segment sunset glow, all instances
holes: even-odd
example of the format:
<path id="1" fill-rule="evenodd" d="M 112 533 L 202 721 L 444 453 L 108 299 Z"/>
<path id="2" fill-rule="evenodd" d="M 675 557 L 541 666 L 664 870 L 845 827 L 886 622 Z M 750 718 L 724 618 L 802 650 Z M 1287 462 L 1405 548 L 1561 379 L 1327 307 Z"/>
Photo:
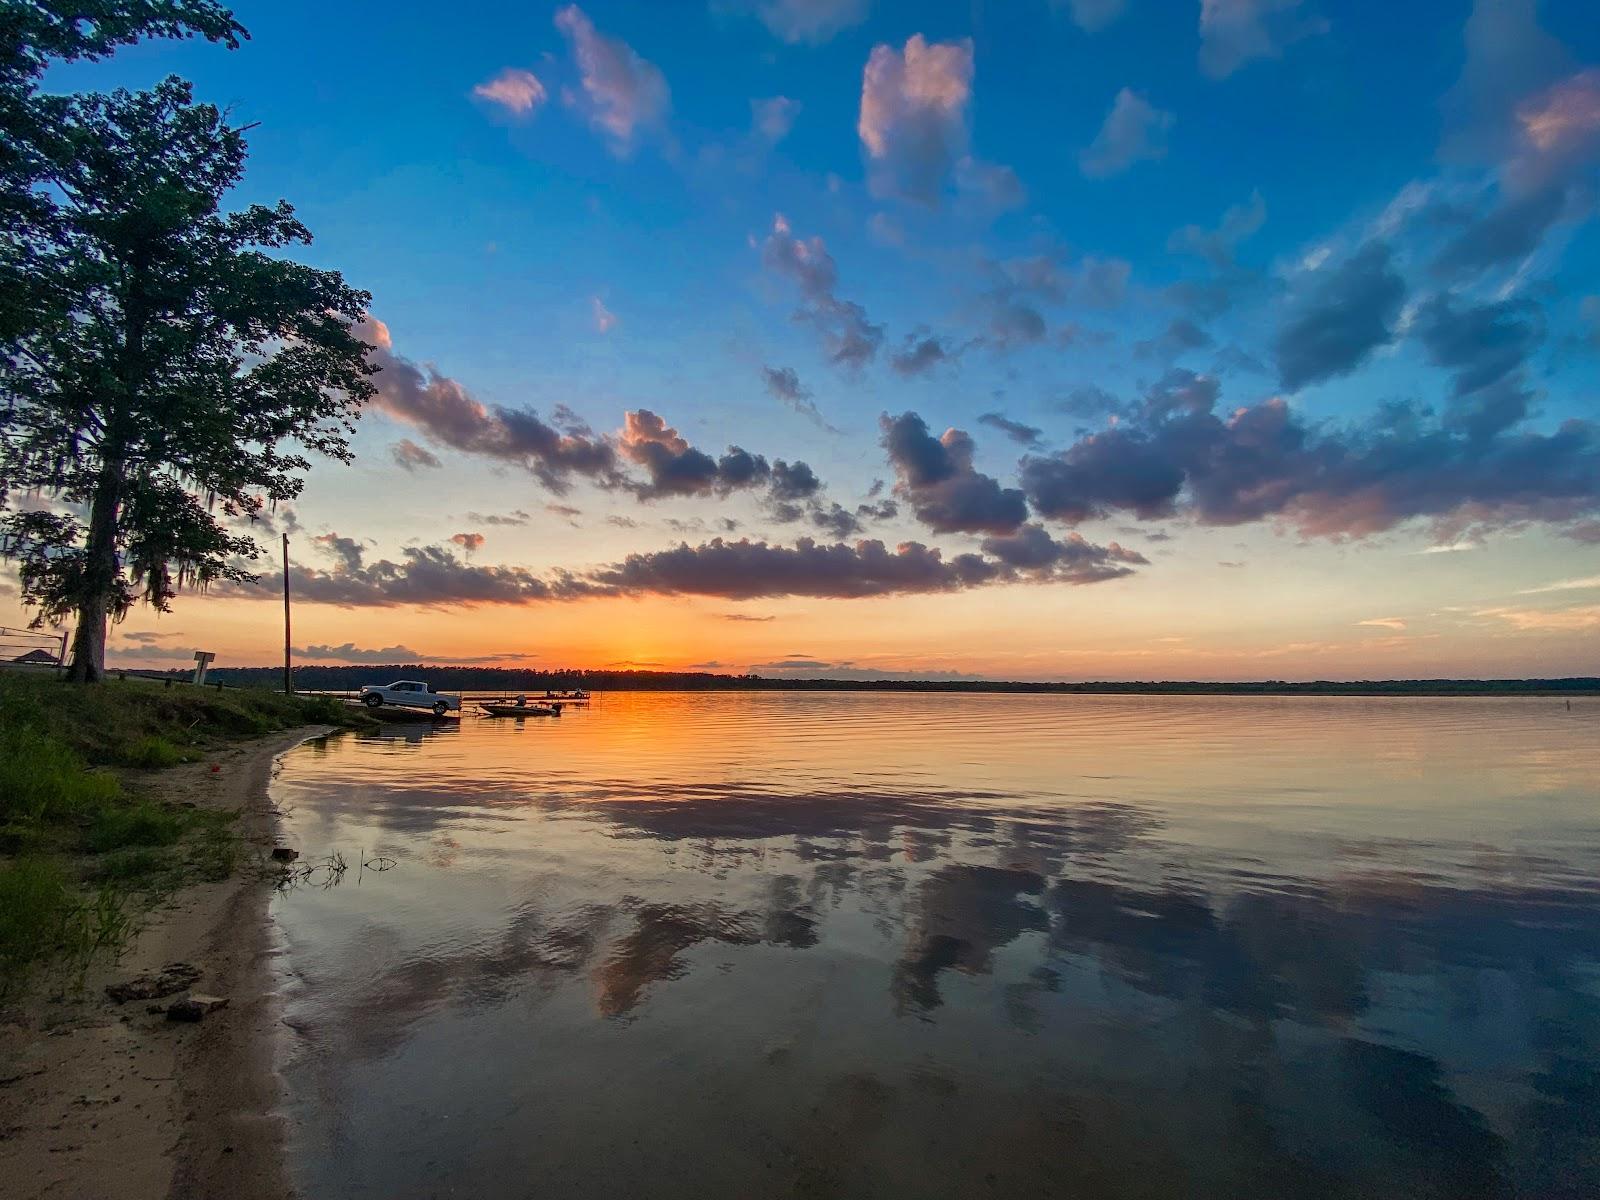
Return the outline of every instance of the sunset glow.
<path id="1" fill-rule="evenodd" d="M 260 583 L 180 593 L 169 615 L 139 608 L 110 635 L 111 666 L 183 667 L 203 648 L 222 665 L 271 665 L 282 656 L 280 533 L 289 532 L 296 662 L 416 662 L 828 675 L 1057 679 L 1330 679 L 1600 675 L 1600 246 L 1593 217 L 1600 130 L 1600 31 L 1587 4 L 1497 0 L 1355 12 L 1316 0 L 1214 4 L 596 3 L 462 7 L 445 22 L 417 3 L 375 27 L 362 6 L 241 4 L 245 47 L 160 41 L 49 72 L 46 90 L 143 86 L 176 71 L 249 126 L 250 166 L 237 205 L 288 198 L 316 237 L 308 258 L 373 294 L 362 336 L 379 371 L 347 465 L 315 461 L 302 496 L 255 525 Z M 9 566 L 0 575 L 0 625 L 29 620 Z"/>

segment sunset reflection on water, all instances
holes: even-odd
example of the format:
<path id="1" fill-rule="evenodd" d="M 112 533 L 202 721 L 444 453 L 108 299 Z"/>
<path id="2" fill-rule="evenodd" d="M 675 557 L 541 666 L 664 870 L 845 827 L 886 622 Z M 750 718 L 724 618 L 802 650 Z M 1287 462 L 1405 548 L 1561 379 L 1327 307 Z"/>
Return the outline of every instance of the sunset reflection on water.
<path id="1" fill-rule="evenodd" d="M 683 1195 L 1550 1196 L 1600 1193 L 1600 767 L 1600 705 L 1543 700 L 1227 699 L 758 693 L 614 695 L 556 721 L 465 720 L 459 729 L 334 738 L 290 753 L 274 791 L 301 854 L 395 859 L 394 869 L 283 892 L 274 910 L 284 937 L 292 1169 L 304 1193 L 355 1196 Z"/>

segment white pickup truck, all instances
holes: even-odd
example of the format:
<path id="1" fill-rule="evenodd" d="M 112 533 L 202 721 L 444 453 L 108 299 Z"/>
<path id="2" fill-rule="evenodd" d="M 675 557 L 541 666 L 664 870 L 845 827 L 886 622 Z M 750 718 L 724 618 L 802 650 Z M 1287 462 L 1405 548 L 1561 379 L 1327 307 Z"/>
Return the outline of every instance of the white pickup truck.
<path id="1" fill-rule="evenodd" d="M 447 712 L 460 710 L 460 698 L 431 691 L 426 683 L 418 681 L 399 681 L 382 686 L 367 685 L 360 689 L 360 701 L 372 709 L 387 704 L 402 707 L 431 709 L 436 716 L 444 716 Z"/>

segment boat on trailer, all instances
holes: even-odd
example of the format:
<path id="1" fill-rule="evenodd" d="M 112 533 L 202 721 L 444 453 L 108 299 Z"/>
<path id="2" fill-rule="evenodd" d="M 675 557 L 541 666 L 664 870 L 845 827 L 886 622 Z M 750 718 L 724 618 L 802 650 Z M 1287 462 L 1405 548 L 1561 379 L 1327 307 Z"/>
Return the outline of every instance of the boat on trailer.
<path id="1" fill-rule="evenodd" d="M 513 703 L 496 703 L 486 702 L 478 704 L 479 709 L 484 715 L 492 717 L 559 717 L 562 713 L 559 705 L 536 703 L 517 704 Z"/>

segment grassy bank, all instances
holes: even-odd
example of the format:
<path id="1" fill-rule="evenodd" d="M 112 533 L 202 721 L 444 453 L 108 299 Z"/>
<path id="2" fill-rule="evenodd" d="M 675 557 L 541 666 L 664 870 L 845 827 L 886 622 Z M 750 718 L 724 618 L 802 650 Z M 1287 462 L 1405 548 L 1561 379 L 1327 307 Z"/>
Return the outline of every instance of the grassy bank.
<path id="1" fill-rule="evenodd" d="M 193 761 L 228 743 L 306 724 L 347 724 L 352 717 L 339 704 L 256 689 L 205 689 L 140 680 L 110 681 L 87 688 L 24 672 L 0 671 L 0 995 L 13 990 L 41 965 L 54 962 L 79 971 L 98 953 L 119 948 L 135 929 L 138 915 L 150 902 L 193 879 L 224 878 L 236 868 L 238 842 L 232 827 L 237 814 L 211 812 L 171 802 L 163 796 L 162 770 Z"/>

